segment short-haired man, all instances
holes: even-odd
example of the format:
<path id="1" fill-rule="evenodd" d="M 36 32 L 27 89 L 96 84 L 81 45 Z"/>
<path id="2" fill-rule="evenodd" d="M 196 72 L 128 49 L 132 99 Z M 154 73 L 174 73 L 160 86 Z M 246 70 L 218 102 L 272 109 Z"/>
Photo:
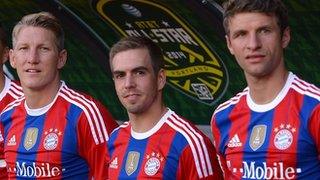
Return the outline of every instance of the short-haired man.
<path id="1" fill-rule="evenodd" d="M 202 132 L 189 122 L 164 105 L 162 97 L 162 92 L 166 82 L 163 55 L 161 49 L 150 39 L 143 37 L 125 37 L 114 45 L 111 49 L 109 60 L 117 94 L 119 99 L 127 111 L 130 120 L 122 125 L 111 134 L 108 144 L 111 160 L 109 168 L 110 179 L 125 179 L 129 178 L 138 179 L 205 179 L 221 179 L 222 175 L 212 143 Z"/>
<path id="2" fill-rule="evenodd" d="M 107 153 L 106 143 L 109 134 L 117 125 L 105 107 L 90 96 L 71 89 L 60 79 L 59 70 L 64 66 L 67 59 L 67 52 L 64 48 L 64 33 L 59 20 L 49 13 L 41 12 L 24 16 L 15 26 L 12 33 L 13 48 L 9 53 L 11 66 L 17 70 L 23 91 L 25 96 L 15 101 L 3 111 L 0 117 L 0 125 L 4 141 L 4 152 L 9 178 L 25 178 L 40 179 L 44 178 L 57 179 L 107 179 L 109 157 Z"/>
<path id="3" fill-rule="evenodd" d="M 286 69 L 284 59 L 284 51 L 290 40 L 290 32 L 287 11 L 281 0 L 228 0 L 224 6 L 224 26 L 226 33 L 227 46 L 244 72 L 248 87 L 234 97 L 219 106 L 213 114 L 211 125 L 215 143 L 226 179 L 320 179 L 320 102 L 320 88 L 304 81 Z"/>

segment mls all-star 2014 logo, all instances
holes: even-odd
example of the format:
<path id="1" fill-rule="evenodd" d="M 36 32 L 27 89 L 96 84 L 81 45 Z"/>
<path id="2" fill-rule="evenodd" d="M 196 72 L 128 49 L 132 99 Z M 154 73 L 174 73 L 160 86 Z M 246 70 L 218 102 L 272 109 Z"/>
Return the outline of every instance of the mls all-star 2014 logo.
<path id="1" fill-rule="evenodd" d="M 100 0 L 93 4 L 100 16 L 106 20 L 123 36 L 147 36 L 159 45 L 162 49 L 164 53 L 166 75 L 168 84 L 190 97 L 200 102 L 210 105 L 215 104 L 222 96 L 225 92 L 228 84 L 228 75 L 225 66 L 211 47 L 194 31 L 179 17 L 172 11 L 157 1 L 143 0 L 119 0 L 115 1 L 107 0 Z"/>
<path id="2" fill-rule="evenodd" d="M 293 133 L 297 132 L 296 131 L 296 128 L 289 124 L 282 124 L 278 127 L 275 127 L 274 129 L 274 133 L 276 133 L 274 139 L 274 144 L 277 149 L 281 150 L 285 150 L 289 148 L 293 142 Z"/>

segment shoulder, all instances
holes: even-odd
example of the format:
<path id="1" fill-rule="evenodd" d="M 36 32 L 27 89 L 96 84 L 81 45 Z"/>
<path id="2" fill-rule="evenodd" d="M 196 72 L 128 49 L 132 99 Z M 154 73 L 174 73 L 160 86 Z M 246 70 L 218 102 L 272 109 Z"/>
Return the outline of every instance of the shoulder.
<path id="1" fill-rule="evenodd" d="M 80 108 L 85 111 L 92 112 L 100 111 L 98 109 L 103 105 L 97 100 L 91 96 L 87 94 L 73 89 L 68 87 L 67 85 L 63 83 L 62 87 L 60 88 L 59 95 L 61 97 L 66 101 Z"/>
<path id="2" fill-rule="evenodd" d="M 298 93 L 302 95 L 307 96 L 311 98 L 316 99 L 318 101 L 320 101 L 320 89 L 316 86 L 315 85 L 305 81 L 306 80 L 303 80 L 297 76 L 295 75 L 293 75 L 293 79 L 291 84 L 291 88 L 295 90 Z"/>
<path id="3" fill-rule="evenodd" d="M 248 94 L 249 90 L 248 86 L 247 88 L 246 88 L 241 92 L 237 93 L 236 95 L 225 102 L 220 104 L 215 110 L 213 114 L 213 116 L 217 113 L 226 109 L 233 105 L 238 104 L 240 100 Z"/>
<path id="4" fill-rule="evenodd" d="M 5 78 L 5 86 L 4 88 L 6 89 L 6 93 L 10 95 L 13 99 L 17 99 L 22 96 L 23 96 L 23 93 L 22 88 L 19 81 L 15 80 L 12 80 L 6 77 Z"/>
<path id="5" fill-rule="evenodd" d="M 193 123 L 181 116 L 177 114 L 173 111 L 169 110 L 169 114 L 167 118 L 166 123 L 167 124 L 175 131 L 182 135 L 182 136 L 187 142 L 189 146 L 192 146 L 192 148 L 196 148 L 196 149 L 206 146 L 206 141 L 204 140 L 209 138 L 202 133 Z"/>
<path id="6" fill-rule="evenodd" d="M 2 110 L 1 115 L 19 106 L 23 106 L 23 101 L 24 103 L 25 97 L 23 96 L 21 96 L 15 100 L 11 102 Z M 24 110 L 24 107 L 23 108 Z"/>

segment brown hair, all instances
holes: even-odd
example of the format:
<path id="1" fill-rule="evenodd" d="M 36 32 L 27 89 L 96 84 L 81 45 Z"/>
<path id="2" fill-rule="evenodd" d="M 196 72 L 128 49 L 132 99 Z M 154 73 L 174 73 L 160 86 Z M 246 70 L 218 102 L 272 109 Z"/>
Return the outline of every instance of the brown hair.
<path id="1" fill-rule="evenodd" d="M 151 58 L 151 62 L 154 72 L 155 73 L 159 73 L 160 69 L 164 67 L 164 61 L 162 51 L 160 47 L 154 42 L 150 39 L 146 37 L 141 37 L 129 36 L 123 38 L 115 44 L 114 44 L 110 50 L 109 57 L 109 63 L 111 71 L 112 71 L 112 61 L 115 55 L 121 52 L 132 49 L 146 48 L 148 51 Z"/>
<path id="2" fill-rule="evenodd" d="M 3 47 L 7 47 L 8 43 L 7 45 L 7 36 L 5 31 L 1 24 L 0 25 L 0 41 Z"/>
<path id="3" fill-rule="evenodd" d="M 15 47 L 16 41 L 17 36 L 23 27 L 29 26 L 38 27 L 44 28 L 53 32 L 56 38 L 56 44 L 59 51 L 60 51 L 65 48 L 64 47 L 64 32 L 61 25 L 59 20 L 49 12 L 38 12 L 40 13 L 29 14 L 23 17 L 22 18 L 15 26 L 12 33 L 12 43 L 13 47 Z"/>
<path id="4" fill-rule="evenodd" d="M 230 18 L 237 14 L 237 13 L 248 12 L 252 12 L 265 13 L 268 15 L 275 15 L 277 18 L 278 24 L 280 28 L 282 34 L 285 29 L 289 26 L 288 23 L 288 12 L 285 6 L 282 2 L 281 0 L 227 0 L 223 5 L 224 9 L 223 20 L 223 25 L 226 33 L 229 34 L 229 26 Z"/>

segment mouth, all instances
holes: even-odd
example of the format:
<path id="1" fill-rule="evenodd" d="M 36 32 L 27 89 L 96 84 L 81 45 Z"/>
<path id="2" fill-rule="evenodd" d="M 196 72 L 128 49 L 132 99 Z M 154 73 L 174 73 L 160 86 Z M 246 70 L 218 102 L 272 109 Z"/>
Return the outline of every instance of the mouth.
<path id="1" fill-rule="evenodd" d="M 40 70 L 36 69 L 26 69 L 28 70 L 24 70 L 28 73 L 37 73 L 42 72 Z"/>
<path id="2" fill-rule="evenodd" d="M 265 55 L 259 54 L 252 54 L 254 55 L 249 55 L 245 57 L 246 59 L 254 62 L 255 61 L 259 61 L 265 57 Z"/>

